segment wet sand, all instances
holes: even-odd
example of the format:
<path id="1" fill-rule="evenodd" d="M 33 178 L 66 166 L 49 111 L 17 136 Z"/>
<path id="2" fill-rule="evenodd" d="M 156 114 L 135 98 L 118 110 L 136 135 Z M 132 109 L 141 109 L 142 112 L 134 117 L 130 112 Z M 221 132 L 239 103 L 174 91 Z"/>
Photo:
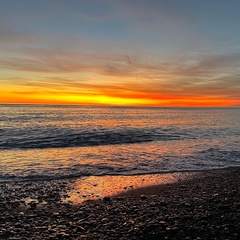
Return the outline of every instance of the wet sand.
<path id="1" fill-rule="evenodd" d="M 167 184 L 183 180 L 197 174 L 198 173 L 187 172 L 185 173 L 168 173 L 156 174 L 134 175 L 128 176 L 124 175 L 94 176 L 86 177 L 78 179 L 71 184 L 68 185 L 69 189 L 68 193 L 69 197 L 64 200 L 74 204 L 78 204 L 84 201 L 89 200 L 96 200 L 115 195 L 127 193 L 130 190 L 137 189 L 150 186 Z"/>
<path id="2" fill-rule="evenodd" d="M 70 198 L 68 194 L 72 191 L 71 186 L 75 184 L 76 180 L 66 180 L 44 181 L 9 183 L 0 183 L 0 239 L 126 239 L 231 239 L 240 239 L 240 168 L 232 168 L 230 169 L 202 172 L 178 182 L 129 190 L 110 197 L 106 196 L 101 200 L 89 200 L 75 205 L 65 200 Z"/>

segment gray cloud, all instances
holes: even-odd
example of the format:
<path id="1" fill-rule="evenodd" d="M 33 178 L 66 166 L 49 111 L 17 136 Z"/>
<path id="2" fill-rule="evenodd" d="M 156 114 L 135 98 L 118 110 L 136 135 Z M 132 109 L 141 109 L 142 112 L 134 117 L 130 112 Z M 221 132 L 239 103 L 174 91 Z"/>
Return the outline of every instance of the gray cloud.
<path id="1" fill-rule="evenodd" d="M 24 43 L 28 43 L 37 41 L 41 41 L 41 37 L 39 36 L 37 36 L 28 32 L 25 32 L 16 30 L 12 30 L 6 27 L 0 25 L 0 47 L 6 47 L 11 45 L 12 46 L 15 44 Z"/>

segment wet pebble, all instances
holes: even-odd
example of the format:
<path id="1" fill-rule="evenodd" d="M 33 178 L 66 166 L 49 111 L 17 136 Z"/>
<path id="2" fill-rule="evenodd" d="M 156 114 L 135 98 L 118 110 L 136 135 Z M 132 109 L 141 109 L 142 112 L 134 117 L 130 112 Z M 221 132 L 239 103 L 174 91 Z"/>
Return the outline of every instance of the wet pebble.
<path id="1" fill-rule="evenodd" d="M 206 177 L 184 183 L 167 186 L 154 195 L 126 196 L 116 198 L 112 197 L 106 197 L 99 201 L 95 201 L 85 202 L 79 206 L 75 206 L 70 203 L 62 202 L 61 195 L 67 194 L 64 189 L 67 184 L 60 181 L 25 183 L 18 183 L 17 189 L 15 184 L 6 184 L 0 183 L 1 214 L 0 219 L 0 239 L 75 239 L 105 239 L 109 240 L 122 239 L 133 239 L 137 240 L 152 239 L 200 239 L 237 240 L 239 237 L 240 227 L 239 223 L 240 215 L 239 207 L 240 203 L 238 191 L 235 190 L 240 188 L 240 170 L 234 170 L 229 173 L 222 171 L 221 174 L 211 173 L 204 173 Z M 27 204 L 21 202 L 23 198 L 35 199 L 38 201 L 33 201 Z M 39 202 L 45 202 L 45 204 L 39 204 Z M 229 181 L 222 181 L 225 179 Z"/>

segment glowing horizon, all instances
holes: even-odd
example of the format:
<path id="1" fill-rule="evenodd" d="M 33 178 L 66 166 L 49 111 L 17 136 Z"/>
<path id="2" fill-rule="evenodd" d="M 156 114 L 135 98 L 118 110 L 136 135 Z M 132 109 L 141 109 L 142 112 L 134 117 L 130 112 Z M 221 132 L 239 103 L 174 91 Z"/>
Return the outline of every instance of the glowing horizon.
<path id="1" fill-rule="evenodd" d="M 0 100 L 0 104 L 55 104 L 72 105 L 76 105 L 113 106 L 141 106 L 158 107 L 156 106 L 163 107 L 223 107 L 238 107 L 239 103 L 238 99 L 230 99 L 204 98 L 199 98 L 181 99 L 183 98 L 175 99 L 157 100 L 145 99 L 123 98 L 119 97 L 99 96 L 83 96 L 61 95 L 57 98 L 53 95 L 49 95 L 33 97 L 29 97 L 24 98 L 23 96 L 14 98 L 12 94 L 8 100 L 9 95 L 5 96 L 0 91 L 1 95 Z"/>

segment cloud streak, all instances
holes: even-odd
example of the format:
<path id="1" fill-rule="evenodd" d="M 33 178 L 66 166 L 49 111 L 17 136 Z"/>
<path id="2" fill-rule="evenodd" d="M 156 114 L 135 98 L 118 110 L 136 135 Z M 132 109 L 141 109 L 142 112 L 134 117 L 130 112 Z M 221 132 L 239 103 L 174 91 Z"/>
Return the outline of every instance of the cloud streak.
<path id="1" fill-rule="evenodd" d="M 158 63 L 147 63 L 143 58 L 131 57 L 127 55 L 93 54 L 78 52 L 49 50 L 47 49 L 29 49 L 25 49 L 21 52 L 22 58 L 18 58 L 0 59 L 0 65 L 2 68 L 16 71 L 31 72 L 38 74 L 46 73 L 55 75 L 55 77 L 45 77 L 43 81 L 36 80 L 27 84 L 28 86 L 53 89 L 49 92 L 65 91 L 66 94 L 80 94 L 85 92 L 87 94 L 104 94 L 110 96 L 127 97 L 151 99 L 164 99 L 168 96 L 173 99 L 175 96 L 180 97 L 214 96 L 221 97 L 238 98 L 240 85 L 240 78 L 238 72 L 238 66 L 240 66 L 240 54 L 214 55 L 208 55 L 186 62 L 180 62 L 173 61 Z M 58 78 L 62 73 L 79 75 L 74 77 Z M 94 80 L 91 74 L 95 75 Z M 117 80 L 114 83 L 113 79 Z"/>

